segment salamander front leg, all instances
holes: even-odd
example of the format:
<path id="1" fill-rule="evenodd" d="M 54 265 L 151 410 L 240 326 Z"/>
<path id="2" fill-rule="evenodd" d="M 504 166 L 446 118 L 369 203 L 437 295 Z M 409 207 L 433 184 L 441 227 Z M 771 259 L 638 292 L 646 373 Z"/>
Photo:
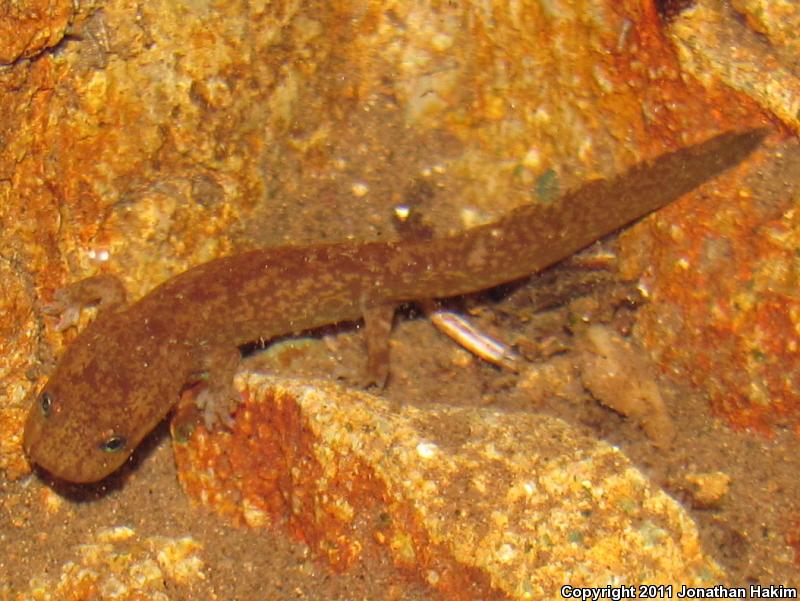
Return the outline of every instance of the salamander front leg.
<path id="1" fill-rule="evenodd" d="M 68 285 L 56 290 L 53 301 L 44 305 L 42 309 L 44 313 L 59 316 L 59 320 L 55 327 L 56 331 L 63 331 L 78 323 L 81 310 L 90 306 L 97 306 L 99 311 L 117 310 L 126 304 L 126 291 L 121 281 L 115 276 L 111 274 L 99 274 Z"/>
<path id="2" fill-rule="evenodd" d="M 196 398 L 196 406 L 202 413 L 202 418 L 206 427 L 210 429 L 220 424 L 228 428 L 232 423 L 232 414 L 241 400 L 240 394 L 233 384 L 233 380 L 241 358 L 238 348 L 234 346 L 220 346 L 203 349 L 203 355 L 200 361 L 202 370 L 198 373 L 196 381 L 202 384 L 202 388 Z"/>

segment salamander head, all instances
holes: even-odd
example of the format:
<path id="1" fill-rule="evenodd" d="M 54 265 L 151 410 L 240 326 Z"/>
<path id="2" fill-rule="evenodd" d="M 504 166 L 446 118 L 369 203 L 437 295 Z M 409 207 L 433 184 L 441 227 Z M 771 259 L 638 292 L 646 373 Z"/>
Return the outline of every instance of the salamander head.
<path id="1" fill-rule="evenodd" d="M 96 352 L 98 340 L 92 334 L 90 326 L 69 348 L 50 379 L 38 395 L 29 411 L 25 425 L 23 444 L 29 460 L 60 479 L 80 483 L 96 482 L 115 471 L 129 458 L 133 450 L 170 408 L 163 409 L 159 389 L 151 379 L 148 386 L 142 386 L 146 369 L 133 369 L 143 364 L 128 354 L 105 349 L 105 354 Z"/>

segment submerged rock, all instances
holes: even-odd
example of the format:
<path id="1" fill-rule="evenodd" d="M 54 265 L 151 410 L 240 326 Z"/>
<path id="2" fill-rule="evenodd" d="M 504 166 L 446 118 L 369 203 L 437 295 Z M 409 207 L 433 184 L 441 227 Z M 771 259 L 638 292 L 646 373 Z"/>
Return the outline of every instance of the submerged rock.
<path id="1" fill-rule="evenodd" d="M 199 427 L 187 442 L 174 445 L 181 481 L 193 498 L 241 523 L 256 527 L 282 525 L 338 570 L 354 563 L 387 557 L 449 599 L 502 598 L 561 598 L 561 585 L 604 586 L 610 583 L 657 583 L 706 584 L 721 578 L 720 568 L 702 553 L 695 526 L 678 504 L 644 477 L 619 450 L 550 416 L 472 408 L 441 406 L 396 408 L 379 398 L 326 383 L 305 384 L 245 372 L 238 381 L 246 396 L 231 430 L 209 432 Z"/>

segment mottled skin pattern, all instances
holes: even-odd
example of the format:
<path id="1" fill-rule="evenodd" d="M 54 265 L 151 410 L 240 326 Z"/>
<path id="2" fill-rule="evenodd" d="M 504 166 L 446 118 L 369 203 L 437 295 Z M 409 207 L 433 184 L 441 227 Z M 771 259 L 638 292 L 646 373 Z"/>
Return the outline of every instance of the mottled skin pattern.
<path id="1" fill-rule="evenodd" d="M 576 252 L 601 237 L 675 199 L 745 158 L 762 140 L 764 131 L 723 134 L 703 143 L 639 165 L 615 179 L 594 181 L 550 204 L 522 206 L 499 221 L 449 237 L 427 241 L 372 242 L 269 248 L 214 260 L 167 281 L 130 307 L 118 302 L 99 312 L 97 317 L 72 343 L 31 409 L 25 427 L 24 446 L 31 461 L 64 480 L 89 483 L 105 477 L 123 464 L 137 445 L 174 406 L 186 384 L 205 374 L 213 394 L 229 394 L 234 363 L 229 360 L 238 345 L 367 315 L 368 337 L 371 315 L 383 315 L 381 329 L 385 337 L 387 308 L 402 302 L 447 297 L 484 289 L 528 275 Z M 370 364 L 379 381 L 386 375 L 386 341 L 373 341 L 367 346 L 376 358 Z"/>

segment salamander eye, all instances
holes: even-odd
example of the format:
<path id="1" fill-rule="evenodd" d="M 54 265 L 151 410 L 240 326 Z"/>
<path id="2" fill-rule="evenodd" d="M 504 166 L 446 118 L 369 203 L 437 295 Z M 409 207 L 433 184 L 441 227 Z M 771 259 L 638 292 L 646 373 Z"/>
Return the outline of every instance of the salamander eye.
<path id="1" fill-rule="evenodd" d="M 125 437 L 118 435 L 112 435 L 107 439 L 99 444 L 99 448 L 103 451 L 109 453 L 113 453 L 117 452 L 121 450 L 125 447 L 127 442 Z"/>
<path id="2" fill-rule="evenodd" d="M 53 401 L 52 397 L 49 392 L 45 391 L 41 393 L 38 401 L 39 407 L 45 418 L 50 417 L 52 411 Z"/>

